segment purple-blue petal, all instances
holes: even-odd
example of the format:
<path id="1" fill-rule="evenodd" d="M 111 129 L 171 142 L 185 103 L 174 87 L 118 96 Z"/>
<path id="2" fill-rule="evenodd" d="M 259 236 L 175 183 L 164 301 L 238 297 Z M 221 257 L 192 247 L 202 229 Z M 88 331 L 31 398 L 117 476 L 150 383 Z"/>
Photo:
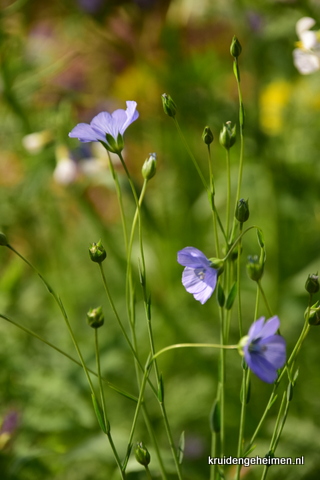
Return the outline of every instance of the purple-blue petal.
<path id="1" fill-rule="evenodd" d="M 265 321 L 265 317 L 261 317 L 253 323 L 250 328 L 248 333 L 249 339 L 249 343 L 260 336 L 260 333 L 263 327 Z"/>
<path id="2" fill-rule="evenodd" d="M 272 364 L 274 368 L 279 369 L 283 367 L 286 361 L 286 343 L 283 337 L 279 335 L 273 335 L 261 340 L 260 345 L 266 349 L 262 353 L 263 357 L 271 364 Z"/>
<path id="3" fill-rule="evenodd" d="M 74 138 L 78 138 L 81 142 L 85 143 L 86 142 L 97 141 L 101 138 L 99 138 L 99 134 L 91 127 L 91 125 L 85 123 L 81 123 L 77 125 L 76 125 L 69 134 L 69 137 Z"/>
<path id="4" fill-rule="evenodd" d="M 259 337 L 268 337 L 275 334 L 279 328 L 280 324 L 280 320 L 279 320 L 278 316 L 274 316 L 267 320 L 264 324 L 259 334 Z"/>
<path id="5" fill-rule="evenodd" d="M 122 126 L 120 133 L 123 135 L 124 132 L 130 124 L 134 122 L 139 116 L 139 112 L 136 110 L 137 104 L 135 101 L 127 101 L 126 103 L 127 107 L 126 112 L 126 120 Z"/>
<path id="6" fill-rule="evenodd" d="M 200 301 L 201 304 L 204 304 L 211 296 L 214 290 L 210 285 L 207 285 L 204 290 L 203 290 L 200 292 L 193 295 L 196 300 Z"/>
<path id="7" fill-rule="evenodd" d="M 260 354 L 254 353 L 255 354 L 245 353 L 245 359 L 250 369 L 262 380 L 268 383 L 272 383 L 276 380 L 277 376 L 277 369 L 267 360 Z"/>
<path id="8" fill-rule="evenodd" d="M 126 112 L 122 109 L 118 109 L 112 113 L 112 127 L 108 133 L 110 133 L 113 137 L 113 138 L 117 139 L 119 132 L 122 136 L 126 128 L 123 128 L 127 120 L 127 116 Z"/>
<path id="9" fill-rule="evenodd" d="M 196 274 L 194 269 L 187 267 L 186 267 L 183 272 L 182 277 L 182 283 L 185 288 L 187 292 L 192 294 L 197 293 L 203 290 L 207 285 L 207 283 L 199 278 Z"/>
<path id="10" fill-rule="evenodd" d="M 186 247 L 179 251 L 177 257 L 177 262 L 186 267 L 197 268 L 206 267 L 210 267 L 210 262 L 205 255 L 201 251 L 194 247 Z"/>

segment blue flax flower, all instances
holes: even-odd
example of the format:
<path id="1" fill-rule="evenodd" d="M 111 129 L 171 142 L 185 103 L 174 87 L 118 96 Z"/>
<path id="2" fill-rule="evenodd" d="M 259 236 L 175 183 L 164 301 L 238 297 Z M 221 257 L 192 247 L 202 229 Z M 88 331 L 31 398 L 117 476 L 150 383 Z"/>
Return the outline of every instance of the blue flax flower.
<path id="1" fill-rule="evenodd" d="M 278 316 L 274 316 L 265 322 L 265 318 L 261 317 L 251 325 L 247 336 L 241 342 L 243 349 L 245 360 L 251 370 L 262 380 L 268 383 L 273 383 L 277 377 L 277 370 L 284 366 L 286 359 L 286 343 L 283 337 L 276 333 L 279 328 L 280 322 Z"/>
<path id="2" fill-rule="evenodd" d="M 212 267 L 209 259 L 199 250 L 193 247 L 187 247 L 178 252 L 178 256 L 177 260 L 181 265 L 185 266 L 182 276 L 182 283 L 188 293 L 193 294 L 194 298 L 204 304 L 211 296 L 215 289 L 218 275 L 218 271 Z"/>
<path id="3" fill-rule="evenodd" d="M 136 110 L 137 104 L 135 101 L 126 101 L 127 108 L 126 110 L 118 109 L 111 114 L 107 112 L 102 112 L 93 118 L 90 124 L 82 123 L 78 124 L 69 134 L 69 137 L 77 138 L 82 142 L 102 142 L 108 150 L 114 153 L 120 153 L 123 148 L 123 135 L 128 126 L 138 118 L 140 113 Z"/>

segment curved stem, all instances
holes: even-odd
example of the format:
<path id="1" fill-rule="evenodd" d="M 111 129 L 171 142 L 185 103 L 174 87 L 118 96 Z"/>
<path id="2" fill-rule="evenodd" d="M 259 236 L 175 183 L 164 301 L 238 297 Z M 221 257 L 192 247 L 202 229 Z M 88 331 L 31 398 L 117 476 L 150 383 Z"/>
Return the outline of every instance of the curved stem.
<path id="1" fill-rule="evenodd" d="M 58 352 L 76 364 L 82 367 L 81 363 L 70 355 L 43 338 L 31 330 L 17 322 L 14 321 L 2 314 L 0 314 L 0 317 L 19 328 L 22 330 L 45 344 Z M 136 402 L 138 401 L 138 398 L 131 394 L 119 388 L 113 384 L 102 377 L 102 380 L 112 389 L 129 399 Z M 95 376 L 98 377 L 98 374 L 88 367 L 87 370 Z"/>
<path id="2" fill-rule="evenodd" d="M 182 344 L 177 344 L 171 345 L 162 349 L 155 354 L 151 359 L 150 362 L 151 362 L 156 358 L 157 358 L 164 353 L 170 350 L 172 350 L 182 348 L 214 348 L 230 350 L 234 350 L 238 349 L 238 345 L 227 345 L 215 344 L 195 343 L 186 343 Z"/>
<path id="3" fill-rule="evenodd" d="M 208 187 L 205 179 L 199 166 L 197 161 L 194 156 L 185 138 L 179 125 L 178 121 L 175 116 L 173 119 L 181 139 L 189 155 L 196 169 L 204 187 L 206 191 L 208 191 Z"/>
<path id="4" fill-rule="evenodd" d="M 73 343 L 78 355 L 89 385 L 91 391 L 94 395 L 94 390 L 93 385 L 81 352 L 77 342 L 71 326 L 66 312 L 62 302 L 55 292 L 37 269 L 21 254 L 16 250 L 9 244 L 6 246 L 11 250 L 25 262 L 40 278 L 50 293 L 53 297 L 59 308 L 62 314 L 63 318 L 65 322 Z"/>

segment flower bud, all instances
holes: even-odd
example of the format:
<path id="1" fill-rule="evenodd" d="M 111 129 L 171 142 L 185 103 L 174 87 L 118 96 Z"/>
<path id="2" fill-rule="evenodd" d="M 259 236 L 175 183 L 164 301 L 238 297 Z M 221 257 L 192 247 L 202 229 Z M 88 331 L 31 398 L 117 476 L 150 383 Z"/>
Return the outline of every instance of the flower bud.
<path id="1" fill-rule="evenodd" d="M 176 113 L 176 105 L 170 95 L 165 94 L 162 94 L 162 101 L 164 112 L 169 116 L 173 118 L 175 117 Z"/>
<path id="2" fill-rule="evenodd" d="M 0 233 L 0 246 L 7 246 L 8 244 L 8 242 L 5 234 L 1 232 Z"/>
<path id="3" fill-rule="evenodd" d="M 101 242 L 101 240 L 100 240 L 96 243 L 92 243 L 91 247 L 89 249 L 89 254 L 92 261 L 100 264 L 101 263 L 103 262 L 107 255 L 107 254 Z"/>
<path id="4" fill-rule="evenodd" d="M 135 457 L 138 462 L 139 463 L 144 466 L 148 466 L 151 458 L 149 453 L 147 449 L 142 442 L 138 442 L 135 451 Z"/>
<path id="5" fill-rule="evenodd" d="M 309 309 L 308 307 L 306 310 L 304 316 L 307 321 L 308 318 L 308 323 L 313 326 L 320 325 L 320 310 L 319 303 L 318 301 Z"/>
<path id="6" fill-rule="evenodd" d="M 87 313 L 87 322 L 89 326 L 93 328 L 97 328 L 101 327 L 104 323 L 104 317 L 101 305 L 100 307 L 94 308 L 95 309 L 90 309 Z"/>
<path id="7" fill-rule="evenodd" d="M 145 161 L 142 168 L 142 175 L 144 179 L 149 180 L 156 174 L 156 169 L 157 157 L 156 153 L 150 153 L 148 158 Z"/>
<path id="8" fill-rule="evenodd" d="M 306 291 L 311 294 L 317 293 L 319 290 L 319 285 L 318 274 L 309 274 L 306 282 L 305 287 Z"/>
<path id="9" fill-rule="evenodd" d="M 213 134 L 210 128 L 211 127 L 206 126 L 204 129 L 202 136 L 202 138 L 204 142 L 206 145 L 210 145 L 213 142 L 214 138 Z"/>
<path id="10" fill-rule="evenodd" d="M 236 36 L 233 36 L 232 42 L 230 47 L 230 51 L 231 55 L 235 58 L 239 57 L 240 53 L 241 55 L 242 48 L 240 43 Z"/>
<path id="11" fill-rule="evenodd" d="M 258 256 L 254 255 L 256 256 L 248 256 L 248 262 L 246 266 L 248 275 L 250 279 L 257 282 L 258 281 L 262 278 L 264 269 L 264 263 L 260 260 Z"/>
<path id="12" fill-rule="evenodd" d="M 236 219 L 241 223 L 243 223 L 247 221 L 249 217 L 249 213 L 248 200 L 246 202 L 243 198 L 239 200 L 236 208 L 235 215 Z"/>
<path id="13" fill-rule="evenodd" d="M 235 144 L 236 138 L 236 126 L 235 124 L 232 128 L 230 120 L 224 125 L 223 125 L 219 138 L 220 144 L 227 150 L 228 150 Z"/>

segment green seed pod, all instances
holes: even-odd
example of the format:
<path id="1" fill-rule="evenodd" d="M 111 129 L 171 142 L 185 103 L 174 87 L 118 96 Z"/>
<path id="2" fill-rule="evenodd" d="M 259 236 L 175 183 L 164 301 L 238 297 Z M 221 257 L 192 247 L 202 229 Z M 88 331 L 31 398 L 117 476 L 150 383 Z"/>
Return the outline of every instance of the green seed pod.
<path id="1" fill-rule="evenodd" d="M 248 199 L 246 202 L 243 198 L 239 200 L 236 208 L 235 215 L 236 219 L 241 223 L 243 223 L 247 221 L 249 217 L 249 212 Z"/>
<path id="2" fill-rule="evenodd" d="M 305 288 L 308 293 L 313 294 L 318 292 L 319 290 L 319 286 L 318 273 L 316 274 L 309 274 L 307 279 L 306 281 Z"/>
<path id="3" fill-rule="evenodd" d="M 100 240 L 96 243 L 92 243 L 89 249 L 89 254 L 92 261 L 100 264 L 104 261 L 107 256 L 107 254 L 101 242 L 101 240 Z"/>
<path id="4" fill-rule="evenodd" d="M 318 306 L 319 302 L 317 302 L 309 309 L 308 307 L 305 311 L 305 315 L 304 313 L 305 319 L 308 319 L 308 323 L 311 325 L 315 326 L 320 325 L 320 307 Z"/>
<path id="5" fill-rule="evenodd" d="M 142 168 L 142 175 L 144 179 L 149 180 L 156 174 L 157 157 L 156 153 L 150 153 L 148 158 L 145 161 Z"/>
<path id="6" fill-rule="evenodd" d="M 261 262 L 258 256 L 254 255 L 256 256 L 248 256 L 248 262 L 246 266 L 248 275 L 250 279 L 257 282 L 258 281 L 262 278 L 264 269 L 264 263 Z"/>
<path id="7" fill-rule="evenodd" d="M 104 317 L 103 313 L 102 308 L 100 305 L 99 307 L 92 309 L 90 309 L 87 313 L 87 322 L 89 326 L 93 328 L 97 328 L 101 327 L 104 323 Z"/>
<path id="8" fill-rule="evenodd" d="M 242 48 L 240 43 L 236 36 L 233 36 L 232 42 L 230 48 L 231 57 L 232 56 L 235 58 L 239 57 L 242 51 Z"/>
<path id="9" fill-rule="evenodd" d="M 137 461 L 137 462 L 146 467 L 147 466 L 149 465 L 151 458 L 149 453 L 147 449 L 142 442 L 138 442 L 135 451 L 135 457 Z"/>
<path id="10" fill-rule="evenodd" d="M 202 136 L 202 138 L 204 142 L 206 145 L 210 145 L 213 142 L 214 138 L 213 134 L 210 128 L 211 127 L 206 126 L 204 129 Z"/>
<path id="11" fill-rule="evenodd" d="M 170 95 L 165 94 L 162 94 L 162 101 L 164 112 L 169 116 L 173 118 L 175 117 L 177 108 L 176 105 Z"/>
<path id="12" fill-rule="evenodd" d="M 230 120 L 223 125 L 223 126 L 219 136 L 219 140 L 221 145 L 227 150 L 228 150 L 235 144 L 236 138 L 236 125 L 232 126 Z"/>

